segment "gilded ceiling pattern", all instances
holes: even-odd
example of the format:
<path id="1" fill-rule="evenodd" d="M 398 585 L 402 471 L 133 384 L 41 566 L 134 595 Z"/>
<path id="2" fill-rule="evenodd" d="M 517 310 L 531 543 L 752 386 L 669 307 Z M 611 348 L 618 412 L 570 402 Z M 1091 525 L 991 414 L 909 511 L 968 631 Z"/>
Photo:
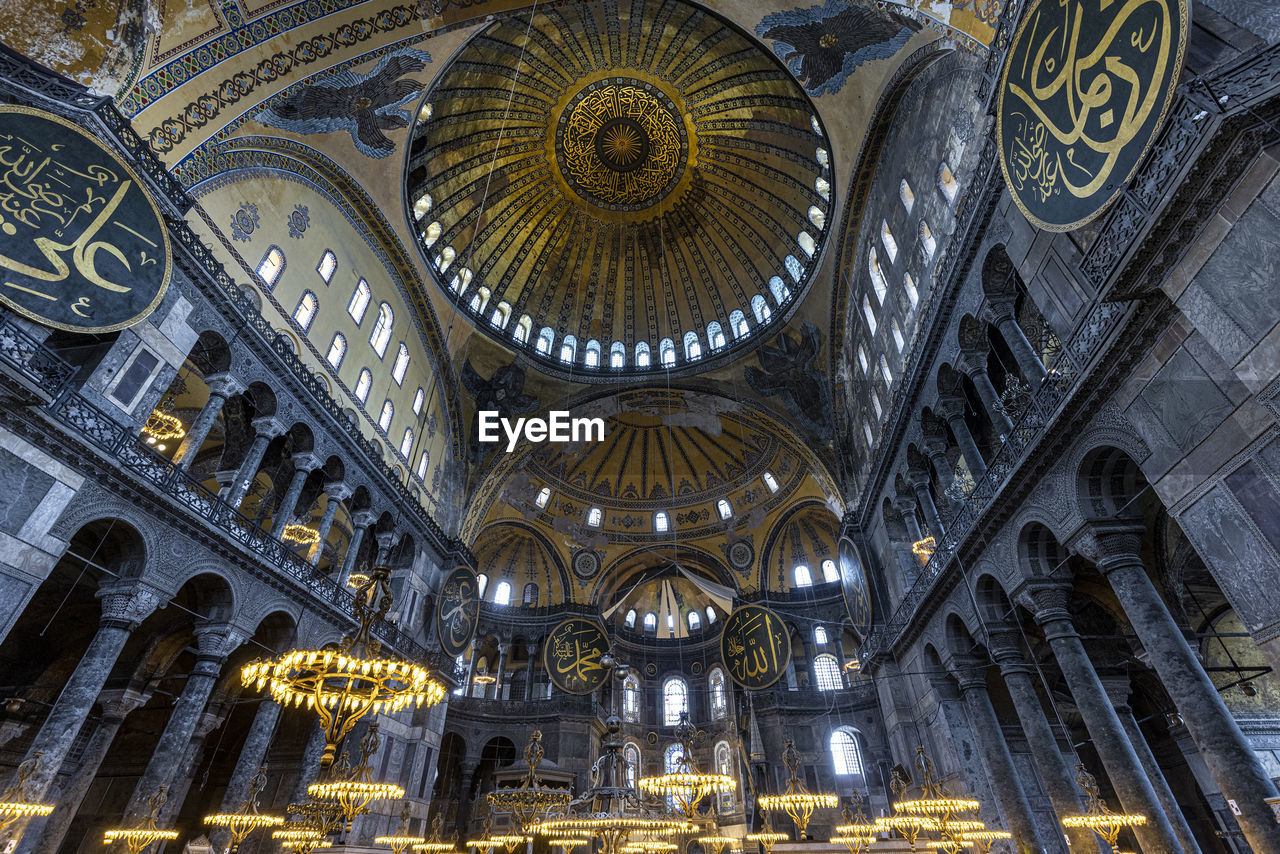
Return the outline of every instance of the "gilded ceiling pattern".
<path id="1" fill-rule="evenodd" d="M 808 98 L 777 60 L 741 31 L 704 10 L 675 0 L 608 0 L 566 6 L 501 20 L 478 33 L 445 67 L 428 96 L 431 112 L 414 130 L 409 157 L 409 202 L 417 214 L 423 249 L 441 287 L 485 333 L 524 351 L 546 368 L 585 381 L 717 362 L 783 321 L 803 296 L 820 255 L 833 184 L 824 131 Z"/>

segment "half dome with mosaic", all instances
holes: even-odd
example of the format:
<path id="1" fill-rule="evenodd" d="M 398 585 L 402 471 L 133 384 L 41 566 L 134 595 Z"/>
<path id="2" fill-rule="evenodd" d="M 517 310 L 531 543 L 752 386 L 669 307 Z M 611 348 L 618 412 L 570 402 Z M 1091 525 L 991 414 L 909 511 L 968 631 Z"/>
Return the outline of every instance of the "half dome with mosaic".
<path id="1" fill-rule="evenodd" d="M 411 137 L 406 183 L 409 217 L 436 282 L 485 335 L 527 353 L 548 372 L 591 383 L 659 371 L 693 372 L 724 362 L 785 321 L 808 288 L 826 242 L 833 179 L 826 135 L 810 99 L 776 58 L 732 24 L 680 0 L 629 0 L 608 16 L 601 4 L 580 4 L 498 20 L 469 40 L 439 76 L 418 115 Z"/>

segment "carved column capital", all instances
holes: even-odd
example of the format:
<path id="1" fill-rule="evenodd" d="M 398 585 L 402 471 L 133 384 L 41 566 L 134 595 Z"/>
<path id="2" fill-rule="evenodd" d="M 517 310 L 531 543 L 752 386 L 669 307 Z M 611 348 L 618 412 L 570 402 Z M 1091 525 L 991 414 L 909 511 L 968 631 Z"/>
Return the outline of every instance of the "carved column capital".
<path id="1" fill-rule="evenodd" d="M 324 483 L 323 490 L 329 501 L 340 502 L 344 501 L 353 494 L 353 488 L 344 482 L 338 481 Z"/>
<path id="2" fill-rule="evenodd" d="M 913 467 L 909 467 L 904 478 L 909 486 L 917 492 L 928 489 L 931 481 L 930 473 L 927 470 Z"/>
<path id="3" fill-rule="evenodd" d="M 957 419 L 963 418 L 965 413 L 966 403 L 964 399 L 958 396 L 950 395 L 945 395 L 938 398 L 934 407 L 935 411 L 942 415 L 949 423 Z"/>
<path id="4" fill-rule="evenodd" d="M 950 671 L 959 686 L 961 692 L 967 692 L 973 690 L 987 691 L 986 673 L 987 661 L 976 656 L 962 655 L 952 656 L 948 664 Z"/>
<path id="5" fill-rule="evenodd" d="M 210 662 L 220 665 L 229 655 L 236 648 L 246 639 L 247 635 L 226 623 L 202 623 L 193 628 L 196 640 L 198 662 Z"/>
<path id="6" fill-rule="evenodd" d="M 116 579 L 101 586 L 97 593 L 102 609 L 101 622 L 133 630 L 167 598 L 161 591 L 136 579 Z"/>
<path id="7" fill-rule="evenodd" d="M 936 457 L 942 457 L 942 463 L 949 467 L 950 463 L 946 458 L 947 444 L 945 439 L 940 436 L 927 436 L 920 442 L 921 446 L 928 458 L 932 461 L 936 461 Z"/>
<path id="8" fill-rule="evenodd" d="M 324 461 L 318 455 L 313 452 L 296 452 L 289 456 L 295 471 L 310 472 L 322 466 Z"/>
<path id="9" fill-rule="evenodd" d="M 1016 294 L 1011 293 L 1007 294 L 988 294 L 979 312 L 982 320 L 998 325 L 1001 321 L 1014 320 L 1014 311 L 1016 304 Z"/>
<path id="10" fill-rule="evenodd" d="M 284 434 L 288 428 L 282 421 L 273 416 L 260 416 L 251 420 L 250 424 L 257 436 L 264 436 L 268 438 L 274 438 Z"/>
<path id="11" fill-rule="evenodd" d="M 1088 521 L 1082 530 L 1068 542 L 1070 549 L 1092 561 L 1104 576 L 1120 568 L 1142 566 L 1141 548 L 1145 527 L 1140 521 L 1129 520 Z"/>
<path id="12" fill-rule="evenodd" d="M 1045 628 L 1048 638 L 1076 636 L 1070 612 L 1067 607 L 1071 591 L 1070 585 L 1063 582 L 1040 579 L 1033 579 L 1022 582 L 1015 590 L 1013 598 L 1032 611 L 1036 623 Z"/>
<path id="13" fill-rule="evenodd" d="M 209 388 L 210 395 L 220 397 L 224 399 L 228 398 L 243 391 L 246 386 L 229 373 L 212 374 L 204 379 Z"/>
<path id="14" fill-rule="evenodd" d="M 359 510 L 352 514 L 352 521 L 354 526 L 361 529 L 369 527 L 377 520 L 378 516 L 373 510 L 369 509 Z"/>
<path id="15" fill-rule="evenodd" d="M 955 362 L 956 366 L 967 375 L 972 376 L 987 373 L 987 364 L 989 349 L 989 344 L 978 347 L 962 347 Z"/>
<path id="16" fill-rule="evenodd" d="M 103 719 L 109 721 L 121 721 L 129 714 L 146 703 L 151 697 L 151 691 L 137 691 L 131 688 L 121 689 L 105 690 L 99 695 L 98 702 L 102 710 Z"/>

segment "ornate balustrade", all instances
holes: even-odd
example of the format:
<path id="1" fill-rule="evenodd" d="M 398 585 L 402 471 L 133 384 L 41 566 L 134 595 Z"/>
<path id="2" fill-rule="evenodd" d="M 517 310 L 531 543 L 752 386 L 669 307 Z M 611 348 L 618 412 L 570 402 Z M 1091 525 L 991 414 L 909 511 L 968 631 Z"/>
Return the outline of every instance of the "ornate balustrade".
<path id="1" fill-rule="evenodd" d="M 55 399 L 66 386 L 74 374 L 74 368 L 58 356 L 50 351 L 24 329 L 10 312 L 0 316 L 0 361 L 28 385 L 47 400 Z"/>

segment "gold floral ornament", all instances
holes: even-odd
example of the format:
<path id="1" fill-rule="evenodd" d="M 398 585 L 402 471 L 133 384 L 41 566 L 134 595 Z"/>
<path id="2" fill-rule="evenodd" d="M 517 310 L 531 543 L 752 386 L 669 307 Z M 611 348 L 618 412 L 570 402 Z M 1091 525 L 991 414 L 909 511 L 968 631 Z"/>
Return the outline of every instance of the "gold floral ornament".
<path id="1" fill-rule="evenodd" d="M 691 818 L 696 816 L 701 802 L 710 795 L 734 791 L 737 782 L 729 775 L 702 773 L 699 769 L 693 753 L 693 743 L 698 733 L 695 727 L 691 724 L 687 713 L 682 713 L 674 733 L 681 746 L 681 754 L 675 769 L 665 774 L 641 778 L 638 782 L 641 791 L 656 797 L 669 797 L 684 816 Z"/>
<path id="2" fill-rule="evenodd" d="M 153 796 L 147 800 L 148 813 L 135 827 L 108 829 L 104 835 L 104 843 L 109 845 L 122 840 L 131 854 L 139 854 L 156 841 L 167 841 L 178 839 L 178 831 L 170 829 L 161 829 L 157 827 L 159 814 L 167 799 L 168 786 L 161 786 Z"/>
<path id="3" fill-rule="evenodd" d="M 534 826 L 551 810 L 563 810 L 572 798 L 568 790 L 544 785 L 536 770 L 546 754 L 541 744 L 542 734 L 540 730 L 534 730 L 524 752 L 527 770 L 518 787 L 500 787 L 486 796 L 491 810 L 509 813 L 522 836 L 530 834 Z"/>
<path id="4" fill-rule="evenodd" d="M 400 826 L 394 834 L 375 837 L 373 842 L 377 845 L 383 845 L 389 847 L 394 854 L 402 854 L 408 848 L 421 844 L 425 844 L 426 840 L 423 836 L 412 835 L 408 834 L 408 824 L 410 817 L 410 807 L 407 800 L 402 805 L 400 816 Z"/>
<path id="5" fill-rule="evenodd" d="M 367 813 L 371 804 L 376 800 L 403 798 L 405 790 L 397 784 L 375 782 L 372 778 L 371 760 L 380 745 L 377 723 L 372 723 L 361 743 L 361 764 L 345 774 L 346 761 L 332 767 L 329 779 L 311 784 L 308 788 L 308 794 L 316 800 L 333 802 L 341 807 L 341 814 L 348 831 L 355 816 Z"/>
<path id="6" fill-rule="evenodd" d="M 230 854 L 235 854 L 242 842 L 252 831 L 261 828 L 282 826 L 285 822 L 285 817 L 277 815 L 263 814 L 259 813 L 258 795 L 265 786 L 266 780 L 265 767 L 260 767 L 250 781 L 248 795 L 237 812 L 206 815 L 203 820 L 206 825 L 225 828 L 231 833 Z"/>
<path id="7" fill-rule="evenodd" d="M 810 793 L 804 783 L 797 777 L 800 757 L 792 739 L 786 739 L 782 760 L 790 773 L 783 793 L 775 795 L 763 795 L 758 800 L 758 804 L 765 810 L 780 810 L 786 813 L 794 822 L 798 832 L 799 840 L 803 840 L 810 820 L 816 810 L 822 808 L 836 808 L 840 802 L 835 794 Z"/>
<path id="8" fill-rule="evenodd" d="M 1112 849 L 1116 847 L 1118 836 L 1121 829 L 1146 825 L 1147 817 L 1141 814 L 1113 814 L 1102 801 L 1096 779 L 1081 764 L 1077 764 L 1076 782 L 1087 794 L 1086 812 L 1082 815 L 1062 817 L 1061 823 L 1068 828 L 1089 828 L 1102 837 Z"/>
<path id="9" fill-rule="evenodd" d="M 0 831 L 6 830 L 18 820 L 27 818 L 47 816 L 53 811 L 55 805 L 29 802 L 26 798 L 25 792 L 28 781 L 37 771 L 44 752 L 39 750 L 18 766 L 16 781 L 0 795 Z"/>
<path id="10" fill-rule="evenodd" d="M 322 765 L 331 766 L 339 743 L 361 718 L 372 712 L 393 714 L 406 708 L 435 705 L 445 697 L 445 687 L 424 668 L 410 662 L 381 655 L 381 645 L 372 635 L 373 624 L 387 615 L 393 602 L 387 566 L 379 566 L 368 572 L 367 580 L 355 590 L 353 612 L 359 625 L 355 633 L 344 637 L 336 647 L 310 650 L 291 650 L 273 660 L 255 660 L 242 669 L 243 683 L 261 690 L 268 686 L 273 699 L 284 706 L 304 706 L 317 712 L 327 740 Z"/>

